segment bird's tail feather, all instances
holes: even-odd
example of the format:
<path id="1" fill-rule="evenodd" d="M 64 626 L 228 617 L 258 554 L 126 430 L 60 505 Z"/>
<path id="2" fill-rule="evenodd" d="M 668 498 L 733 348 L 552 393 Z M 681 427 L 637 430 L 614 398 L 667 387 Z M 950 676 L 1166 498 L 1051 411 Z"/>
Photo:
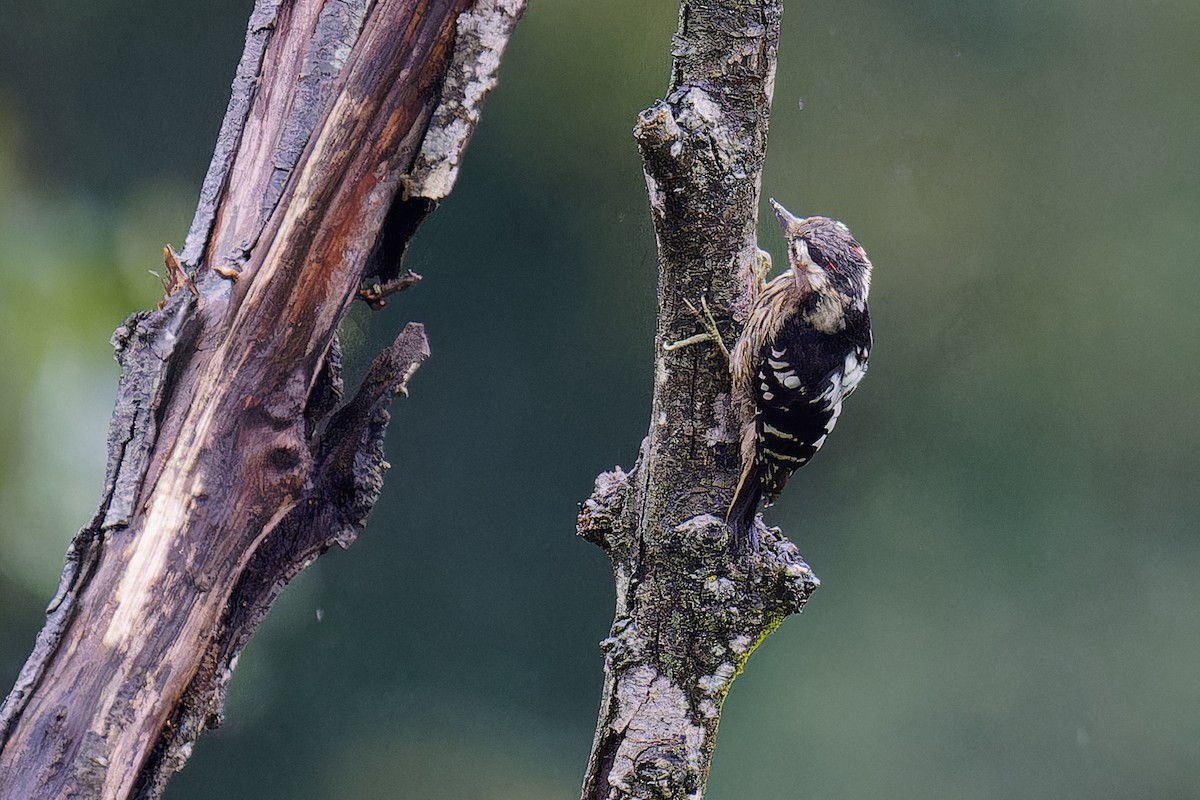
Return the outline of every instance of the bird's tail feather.
<path id="1" fill-rule="evenodd" d="M 756 458 L 749 458 L 744 467 L 732 501 L 727 511 L 726 521 L 732 531 L 734 551 L 744 552 L 748 544 L 751 550 L 757 550 L 758 546 L 757 530 L 754 523 L 762 498 L 762 492 L 760 474 L 761 468 Z"/>

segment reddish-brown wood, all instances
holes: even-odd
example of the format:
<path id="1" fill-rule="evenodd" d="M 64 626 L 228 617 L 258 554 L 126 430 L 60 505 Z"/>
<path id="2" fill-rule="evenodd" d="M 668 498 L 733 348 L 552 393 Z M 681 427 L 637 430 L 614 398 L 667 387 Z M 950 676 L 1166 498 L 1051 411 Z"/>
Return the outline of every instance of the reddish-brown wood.
<path id="1" fill-rule="evenodd" d="M 407 202 L 424 215 L 432 203 L 401 192 L 439 99 L 455 44 L 456 22 L 473 0 L 260 0 L 252 15 L 229 110 L 181 261 L 192 277 L 174 280 L 160 310 L 133 316 L 114 338 L 124 371 L 112 427 L 106 495 L 96 516 L 74 541 L 58 594 L 31 658 L 0 711 L 0 796 L 29 798 L 157 796 L 203 727 L 217 723 L 233 660 L 283 585 L 327 547 L 352 541 L 378 496 L 384 468 L 382 445 L 389 403 L 428 354 L 422 327 L 410 324 L 376 361 L 354 398 L 343 404 L 336 330 L 363 283 L 380 265 L 372 259 L 385 224 L 403 218 Z M 511 30 L 524 4 L 499 3 Z"/>

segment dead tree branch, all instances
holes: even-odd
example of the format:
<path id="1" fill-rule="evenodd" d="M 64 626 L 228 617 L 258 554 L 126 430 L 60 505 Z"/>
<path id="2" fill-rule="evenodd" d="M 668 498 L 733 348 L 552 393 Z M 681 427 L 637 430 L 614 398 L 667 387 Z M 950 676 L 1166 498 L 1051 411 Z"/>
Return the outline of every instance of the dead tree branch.
<path id="1" fill-rule="evenodd" d="M 723 517 L 739 473 L 739 411 L 731 408 L 728 365 L 717 347 L 700 345 L 665 352 L 661 346 L 696 334 L 698 321 L 687 307 L 705 297 L 730 341 L 743 322 L 757 286 L 756 222 L 781 10 L 780 0 L 684 0 L 672 49 L 674 64 L 667 97 L 642 113 L 634 130 L 644 165 L 659 253 L 655 373 L 650 426 L 634 470 L 603 473 L 580 515 L 578 534 L 604 547 L 612 559 L 617 591 L 616 614 L 610 637 L 603 642 L 606 674 L 596 735 L 582 791 L 583 800 L 643 798 L 698 799 L 705 789 L 722 704 L 731 684 L 756 646 L 788 615 L 800 610 L 818 583 L 794 546 L 775 532 L 760 529 L 761 551 L 735 556 Z"/>
<path id="2" fill-rule="evenodd" d="M 227 682 L 238 654 L 283 586 L 328 547 L 351 543 L 378 497 L 385 468 L 382 446 L 391 400 L 429 353 L 421 325 L 410 324 L 376 360 L 354 397 L 343 403 L 336 329 L 362 287 L 403 283 L 398 261 L 417 224 L 450 189 L 484 94 L 493 85 L 501 51 L 525 6 L 520 0 L 261 0 L 252 13 L 226 116 L 182 255 L 168 251 L 168 293 L 158 311 L 135 314 L 113 336 L 123 374 L 110 430 L 106 489 L 97 514 L 73 541 L 59 588 L 33 652 L 0 710 L 0 794 L 11 798 L 154 798 L 186 760 L 200 731 L 219 722 Z"/>

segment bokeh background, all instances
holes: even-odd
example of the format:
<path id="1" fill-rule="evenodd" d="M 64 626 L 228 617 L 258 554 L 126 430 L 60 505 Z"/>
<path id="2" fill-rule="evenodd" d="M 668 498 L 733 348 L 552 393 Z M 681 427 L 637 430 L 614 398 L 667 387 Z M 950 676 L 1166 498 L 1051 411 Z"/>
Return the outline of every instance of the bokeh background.
<path id="1" fill-rule="evenodd" d="M 768 516 L 797 540 L 824 583 L 802 617 L 792 619 L 756 653 L 728 700 L 709 798 L 1194 798 L 1200 796 L 1200 501 L 1198 497 L 1200 301 L 1200 5 L 1194 3 L 816 0 L 787 4 L 764 191 L 798 211 L 830 214 L 848 221 L 875 260 L 873 368 L 828 446 Z M 633 0 L 535 0 L 514 39 L 454 195 L 422 230 L 409 262 L 427 281 L 376 315 L 357 309 L 345 333 L 357 369 L 409 318 L 428 323 L 434 354 L 399 405 L 388 448 L 395 469 L 370 527 L 350 551 L 329 553 L 287 591 L 239 663 L 223 728 L 205 736 L 166 797 L 535 800 L 576 796 L 594 725 L 613 590 L 605 555 L 573 537 L 574 514 L 598 470 L 632 463 L 648 420 L 655 251 L 631 125 L 666 86 L 674 5 Z M 163 243 L 181 245 L 224 106 L 251 2 L 0 1 L 0 684 L 9 687 L 32 643 L 72 533 L 88 519 L 101 490 L 105 431 L 118 377 L 107 337 L 129 312 L 157 302 Z M 781 261 L 782 241 L 765 213 L 761 240 Z"/>

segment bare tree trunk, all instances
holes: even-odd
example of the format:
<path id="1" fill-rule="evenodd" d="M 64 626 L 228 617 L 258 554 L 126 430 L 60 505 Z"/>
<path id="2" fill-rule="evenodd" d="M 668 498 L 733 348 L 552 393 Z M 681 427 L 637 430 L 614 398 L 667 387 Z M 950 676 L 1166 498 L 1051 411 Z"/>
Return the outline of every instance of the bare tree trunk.
<path id="1" fill-rule="evenodd" d="M 718 349 L 708 344 L 666 352 L 660 345 L 696 334 L 698 321 L 686 306 L 705 297 L 728 335 L 739 329 L 758 286 L 756 224 L 781 10 L 780 0 L 683 0 L 672 49 L 675 59 L 667 97 L 642 113 L 634 131 L 643 159 L 659 252 L 655 375 L 650 427 L 634 470 L 602 473 L 580 515 L 578 533 L 605 548 L 612 559 L 617 591 L 616 614 L 610 637 L 604 642 L 606 675 L 595 739 L 582 790 L 583 800 L 700 798 L 706 785 L 723 700 L 754 648 L 788 615 L 800 610 L 818 583 L 792 543 L 759 525 L 760 551 L 736 556 L 724 515 L 739 473 L 739 430 L 744 421 L 731 406 L 728 364 Z"/>
<path id="2" fill-rule="evenodd" d="M 451 188 L 460 157 L 525 0 L 259 0 L 252 14 L 231 101 L 183 254 L 166 253 L 169 281 L 161 309 L 132 316 L 113 338 L 123 373 L 110 432 L 105 493 L 99 511 L 72 543 L 62 580 L 32 654 L 0 710 L 0 796 L 26 798 L 153 798 L 186 760 L 200 731 L 219 722 L 227 682 L 238 654 L 282 587 L 329 546 L 351 544 L 378 496 L 385 468 L 382 446 L 390 402 L 428 353 L 422 326 L 410 324 L 378 358 L 354 397 L 344 403 L 335 331 L 357 295 L 378 306 L 384 295 L 415 280 L 399 273 L 399 257 L 418 223 Z"/>

